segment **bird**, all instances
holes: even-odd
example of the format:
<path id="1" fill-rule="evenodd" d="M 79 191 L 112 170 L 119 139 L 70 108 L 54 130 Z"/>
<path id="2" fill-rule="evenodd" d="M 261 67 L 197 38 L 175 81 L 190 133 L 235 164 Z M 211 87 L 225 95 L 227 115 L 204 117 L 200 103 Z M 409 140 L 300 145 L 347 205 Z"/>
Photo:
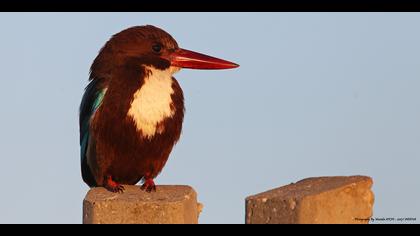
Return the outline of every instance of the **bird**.
<path id="1" fill-rule="evenodd" d="M 103 187 L 112 192 L 123 193 L 125 189 L 123 185 L 135 185 L 141 181 L 141 189 L 149 193 L 156 190 L 154 179 L 159 175 L 166 163 L 174 146 L 178 141 L 181 134 L 185 110 L 183 92 L 178 81 L 172 76 L 182 68 L 215 70 L 220 69 L 232 69 L 240 66 L 236 63 L 181 48 L 173 37 L 164 30 L 152 25 L 132 26 L 113 35 L 100 50 L 90 67 L 89 78 L 80 104 L 79 117 L 81 172 L 83 181 L 90 187 Z"/>

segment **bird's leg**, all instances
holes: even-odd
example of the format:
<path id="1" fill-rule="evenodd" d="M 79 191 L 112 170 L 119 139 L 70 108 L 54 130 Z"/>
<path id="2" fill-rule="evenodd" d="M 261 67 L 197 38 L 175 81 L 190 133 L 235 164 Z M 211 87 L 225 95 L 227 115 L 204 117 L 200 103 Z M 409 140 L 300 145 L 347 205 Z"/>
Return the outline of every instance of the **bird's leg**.
<path id="1" fill-rule="evenodd" d="M 121 184 L 119 184 L 113 180 L 111 176 L 109 174 L 106 178 L 104 187 L 108 190 L 115 193 L 123 193 L 125 189 L 124 188 Z"/>
<path id="2" fill-rule="evenodd" d="M 156 186 L 153 180 L 153 179 L 149 178 L 151 179 L 145 179 L 145 181 L 143 185 L 142 184 L 141 189 L 147 192 L 152 192 L 152 191 L 156 192 Z"/>
<path id="3" fill-rule="evenodd" d="M 141 185 L 141 189 L 145 191 L 150 193 L 151 192 L 153 191 L 156 192 L 156 186 L 153 180 L 153 178 L 149 177 L 151 176 L 147 174 L 144 178 L 145 178 L 145 180 L 142 186 Z"/>

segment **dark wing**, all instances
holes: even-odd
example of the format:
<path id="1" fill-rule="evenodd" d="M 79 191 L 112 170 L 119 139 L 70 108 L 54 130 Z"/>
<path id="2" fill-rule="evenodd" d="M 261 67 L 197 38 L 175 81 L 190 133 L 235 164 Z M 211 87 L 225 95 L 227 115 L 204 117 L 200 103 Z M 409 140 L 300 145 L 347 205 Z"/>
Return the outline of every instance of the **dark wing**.
<path id="1" fill-rule="evenodd" d="M 84 181 L 91 187 L 97 186 L 96 182 L 88 165 L 88 149 L 89 143 L 92 143 L 90 139 L 90 126 L 91 118 L 102 103 L 106 90 L 103 79 L 95 79 L 90 81 L 90 82 L 86 88 L 81 102 L 80 109 L 79 123 L 80 129 L 80 136 L 81 158 L 81 167 L 82 177 Z"/>

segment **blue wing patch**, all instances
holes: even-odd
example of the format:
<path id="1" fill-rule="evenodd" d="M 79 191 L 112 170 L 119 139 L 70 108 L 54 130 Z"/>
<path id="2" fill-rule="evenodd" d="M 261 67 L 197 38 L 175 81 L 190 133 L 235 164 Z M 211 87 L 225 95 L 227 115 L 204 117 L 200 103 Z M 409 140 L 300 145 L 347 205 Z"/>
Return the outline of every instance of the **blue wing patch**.
<path id="1" fill-rule="evenodd" d="M 80 114 L 79 119 L 80 133 L 81 167 L 83 180 L 91 187 L 96 186 L 96 182 L 93 176 L 87 163 L 87 153 L 89 142 L 90 136 L 89 132 L 90 126 L 90 121 L 92 117 L 96 111 L 100 106 L 106 93 L 106 88 L 102 79 L 95 79 L 91 80 L 85 90 L 80 107 Z"/>

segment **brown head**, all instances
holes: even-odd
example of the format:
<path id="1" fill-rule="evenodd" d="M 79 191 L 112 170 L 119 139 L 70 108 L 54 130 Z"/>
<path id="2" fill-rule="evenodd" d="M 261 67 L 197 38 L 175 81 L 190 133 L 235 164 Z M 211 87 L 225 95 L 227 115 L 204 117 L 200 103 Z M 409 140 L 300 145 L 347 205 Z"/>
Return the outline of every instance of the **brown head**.
<path id="1" fill-rule="evenodd" d="M 137 58 L 139 62 L 145 65 L 149 65 L 162 70 L 169 68 L 170 66 L 182 68 L 199 69 L 226 69 L 235 68 L 240 66 L 234 63 L 195 52 L 180 48 L 175 40 L 170 34 L 159 28 L 149 25 L 144 26 L 135 26 L 122 31 L 114 35 L 103 47 L 91 66 L 91 78 L 106 78 L 110 76 L 114 68 L 123 64 L 128 58 Z"/>

